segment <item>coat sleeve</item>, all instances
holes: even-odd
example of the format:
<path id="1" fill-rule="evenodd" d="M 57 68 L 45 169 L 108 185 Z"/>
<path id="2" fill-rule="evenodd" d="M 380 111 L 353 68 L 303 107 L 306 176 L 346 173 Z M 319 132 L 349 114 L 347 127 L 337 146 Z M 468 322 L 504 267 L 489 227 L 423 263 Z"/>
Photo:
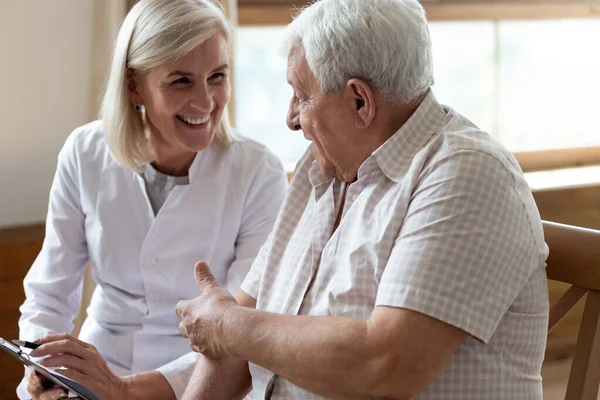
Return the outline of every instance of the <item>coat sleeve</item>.
<path id="1" fill-rule="evenodd" d="M 20 339 L 32 341 L 52 333 L 73 332 L 73 321 L 81 306 L 83 276 L 88 259 L 88 255 L 84 227 L 84 215 L 81 208 L 78 175 L 79 167 L 75 143 L 76 133 L 73 133 L 67 140 L 59 154 L 57 168 L 50 192 L 48 211 L 46 222 L 46 233 L 42 248 L 24 280 L 25 301 L 20 308 L 21 316 L 19 321 Z M 25 395 L 22 383 L 18 391 L 19 397 Z"/>
<path id="2" fill-rule="evenodd" d="M 281 163 L 275 156 L 269 155 L 258 170 L 245 200 L 241 226 L 236 243 L 236 258 L 229 268 L 227 280 L 227 289 L 234 294 L 240 287 L 259 251 L 266 241 L 272 229 L 284 199 L 287 188 L 287 179 Z"/>

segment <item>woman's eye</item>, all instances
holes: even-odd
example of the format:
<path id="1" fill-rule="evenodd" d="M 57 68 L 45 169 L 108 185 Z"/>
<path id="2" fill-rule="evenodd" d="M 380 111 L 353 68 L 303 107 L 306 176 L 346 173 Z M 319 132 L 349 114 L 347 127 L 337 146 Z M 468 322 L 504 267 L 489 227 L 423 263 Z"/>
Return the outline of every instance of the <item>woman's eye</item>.
<path id="1" fill-rule="evenodd" d="M 171 83 L 173 85 L 183 84 L 187 84 L 191 82 L 190 81 L 189 78 L 184 77 L 176 80 Z"/>
<path id="2" fill-rule="evenodd" d="M 210 80 L 221 80 L 225 78 L 226 77 L 224 73 L 214 73 L 210 78 Z"/>

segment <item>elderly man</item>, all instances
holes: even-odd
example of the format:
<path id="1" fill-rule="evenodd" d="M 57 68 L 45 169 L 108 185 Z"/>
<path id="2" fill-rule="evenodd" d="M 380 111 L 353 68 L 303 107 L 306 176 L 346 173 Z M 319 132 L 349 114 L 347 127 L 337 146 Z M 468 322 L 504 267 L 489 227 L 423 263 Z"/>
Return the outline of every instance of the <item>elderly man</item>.
<path id="1" fill-rule="evenodd" d="M 252 399 L 310 399 L 333 398 L 362 399 L 542 399 L 541 368 L 545 347 L 548 307 L 545 261 L 548 254 L 539 213 L 517 162 L 504 147 L 452 109 L 439 105 L 431 90 L 433 71 L 430 40 L 424 11 L 416 0 L 322 0 L 305 9 L 289 27 L 288 81 L 294 90 L 287 121 L 291 129 L 302 130 L 312 144 L 296 170 L 285 202 L 272 232 L 235 299 L 216 283 L 204 262 L 196 265 L 196 280 L 203 295 L 178 305 L 182 335 L 189 337 L 193 349 L 203 354 L 184 398 L 221 399 L 242 398 L 250 387 Z"/>

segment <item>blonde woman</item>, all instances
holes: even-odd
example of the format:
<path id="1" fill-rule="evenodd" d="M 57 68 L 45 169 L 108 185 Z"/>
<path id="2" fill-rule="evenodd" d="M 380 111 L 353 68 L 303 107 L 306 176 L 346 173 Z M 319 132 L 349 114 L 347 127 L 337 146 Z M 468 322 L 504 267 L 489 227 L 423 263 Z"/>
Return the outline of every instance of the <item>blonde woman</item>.
<path id="1" fill-rule="evenodd" d="M 76 129 L 68 138 L 59 156 L 56 175 L 51 191 L 44 246 L 24 281 L 26 300 L 21 307 L 20 338 L 42 344 L 31 355 L 48 357 L 41 362 L 46 366 L 67 368 L 61 372 L 85 385 L 103 399 L 173 399 L 181 396 L 198 357 L 179 333 L 175 305 L 179 300 L 198 296 L 193 270 L 196 260 L 208 260 L 217 279 L 233 292 L 240 284 L 271 229 L 287 187 L 282 164 L 261 145 L 240 136 L 233 136 L 225 109 L 230 96 L 229 65 L 231 28 L 221 9 L 207 0 L 142 0 L 130 11 L 119 32 L 102 108 L 102 119 Z M 80 307 L 83 275 L 88 262 L 97 283 L 79 338 L 71 338 L 72 322 Z M 31 373 L 18 389 L 19 398 L 54 399 L 67 395 L 59 388 L 44 389 L 37 375 Z"/>

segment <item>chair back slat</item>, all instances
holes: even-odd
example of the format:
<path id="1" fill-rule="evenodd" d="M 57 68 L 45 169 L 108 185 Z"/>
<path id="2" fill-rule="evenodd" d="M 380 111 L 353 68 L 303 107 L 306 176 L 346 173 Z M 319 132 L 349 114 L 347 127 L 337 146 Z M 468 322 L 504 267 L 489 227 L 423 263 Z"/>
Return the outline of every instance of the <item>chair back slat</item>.
<path id="1" fill-rule="evenodd" d="M 565 400 L 597 400 L 600 382 L 600 292 L 596 291 L 590 291 L 587 297 L 584 312 L 569 378 Z"/>
<path id="2" fill-rule="evenodd" d="M 550 311 L 549 321 L 548 328 L 548 332 L 551 332 L 552 330 L 560 321 L 575 305 L 587 292 L 587 290 L 576 286 L 571 286 L 563 295 L 558 301 L 551 306 Z"/>

